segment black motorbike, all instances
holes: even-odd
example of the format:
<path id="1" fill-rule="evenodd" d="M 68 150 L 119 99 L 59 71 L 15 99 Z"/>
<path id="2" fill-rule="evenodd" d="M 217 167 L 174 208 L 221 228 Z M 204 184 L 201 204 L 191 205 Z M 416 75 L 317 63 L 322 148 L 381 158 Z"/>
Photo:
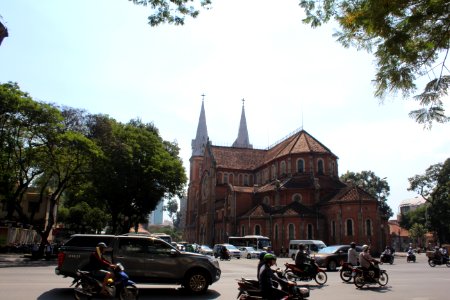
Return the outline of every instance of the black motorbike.
<path id="1" fill-rule="evenodd" d="M 388 254 L 382 253 L 380 257 L 380 261 L 383 263 L 388 263 L 392 265 L 394 261 L 394 255 L 392 254 Z"/>
<path id="2" fill-rule="evenodd" d="M 347 262 L 344 262 L 341 267 L 340 270 L 340 278 L 345 282 L 350 282 L 352 279 L 353 265 Z"/>
<path id="3" fill-rule="evenodd" d="M 357 288 L 361 288 L 365 285 L 377 284 L 381 286 L 385 286 L 388 282 L 389 278 L 387 273 L 386 270 L 379 269 L 379 276 L 377 277 L 374 270 L 363 269 L 365 268 L 358 266 L 353 268 L 352 275 L 354 279 L 354 283 Z"/>
<path id="4" fill-rule="evenodd" d="M 434 257 L 429 257 L 428 263 L 431 267 L 435 267 L 437 265 L 445 265 L 448 267 L 450 267 L 450 261 L 448 256 L 437 257 L 433 256 Z"/>
<path id="5" fill-rule="evenodd" d="M 324 269 L 321 269 L 317 264 L 314 259 L 311 259 L 311 263 L 305 271 L 301 269 L 294 264 L 285 263 L 285 269 L 283 273 L 283 277 L 287 278 L 288 280 L 297 281 L 310 281 L 314 279 L 318 285 L 324 285 L 327 281 L 327 275 Z"/>
<path id="6" fill-rule="evenodd" d="M 229 250 L 225 248 L 225 249 L 220 252 L 220 259 L 221 261 L 225 260 L 229 260 L 227 261 L 231 260 L 231 256 L 229 251 L 227 251 Z"/>
<path id="7" fill-rule="evenodd" d="M 288 280 L 283 277 L 283 273 L 279 270 L 275 271 L 280 280 L 277 281 L 273 281 L 274 286 L 278 288 L 277 292 L 280 296 L 280 299 L 287 300 L 301 300 L 309 298 L 309 289 L 302 287 L 298 287 L 296 283 Z M 238 291 L 237 299 L 242 300 L 260 300 L 264 298 L 264 296 L 259 288 L 259 282 L 256 280 L 252 280 L 241 278 L 238 282 Z"/>
<path id="8" fill-rule="evenodd" d="M 416 262 L 416 257 L 414 253 L 412 252 L 408 252 L 407 256 L 407 260 L 408 264 L 410 262 Z"/>
<path id="9" fill-rule="evenodd" d="M 129 276 L 125 273 L 122 265 L 118 263 L 113 271 L 114 276 L 110 279 L 108 281 L 105 294 L 101 293 L 102 287 L 102 280 L 97 279 L 92 276 L 91 272 L 87 271 L 78 270 L 77 275 L 70 286 L 76 285 L 74 287 L 74 296 L 76 300 L 87 299 L 92 299 L 93 297 L 112 298 L 118 298 L 121 300 L 136 300 L 138 297 L 138 289 L 133 281 L 129 280 Z"/>

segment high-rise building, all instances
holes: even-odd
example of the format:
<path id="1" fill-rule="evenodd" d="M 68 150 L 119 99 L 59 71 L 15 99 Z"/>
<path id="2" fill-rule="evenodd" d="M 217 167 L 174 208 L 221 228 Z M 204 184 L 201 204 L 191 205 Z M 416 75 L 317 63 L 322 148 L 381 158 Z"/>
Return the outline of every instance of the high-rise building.
<path id="1" fill-rule="evenodd" d="M 162 199 L 156 207 L 154 211 L 150 213 L 149 218 L 149 225 L 162 225 L 163 223 L 163 208 L 164 202 Z"/>

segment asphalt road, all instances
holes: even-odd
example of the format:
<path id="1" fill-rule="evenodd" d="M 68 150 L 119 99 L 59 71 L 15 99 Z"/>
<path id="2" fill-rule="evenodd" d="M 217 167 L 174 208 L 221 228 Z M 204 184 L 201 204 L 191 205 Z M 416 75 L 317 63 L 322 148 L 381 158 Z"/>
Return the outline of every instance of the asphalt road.
<path id="1" fill-rule="evenodd" d="M 418 255 L 418 263 L 406 263 L 406 258 L 397 256 L 393 265 L 381 265 L 389 274 L 389 282 L 386 287 L 371 286 L 358 289 L 352 284 L 344 283 L 340 280 L 338 272 L 328 272 L 328 282 L 322 287 L 317 286 L 314 281 L 301 283 L 310 288 L 310 299 L 315 300 L 329 299 L 362 300 L 382 299 L 387 300 L 401 299 L 426 300 L 437 300 L 450 299 L 450 268 L 439 266 L 432 268 L 427 264 L 425 254 Z M 27 299 L 51 300 L 58 299 L 73 299 L 73 293 L 70 287 L 71 279 L 59 277 L 54 274 L 54 266 L 24 265 L 17 267 L 0 268 L 0 300 Z M 145 285 L 140 285 L 140 300 L 153 299 L 235 299 L 237 294 L 237 286 L 236 279 L 243 277 L 250 278 L 256 277 L 256 270 L 257 260 L 234 259 L 230 261 L 220 262 L 222 273 L 222 278 L 211 286 L 207 293 L 196 297 L 185 294 L 183 290 L 174 285 L 161 285 L 157 286 Z M 278 259 L 278 266 L 283 267 L 285 261 L 293 261 L 289 259 Z"/>

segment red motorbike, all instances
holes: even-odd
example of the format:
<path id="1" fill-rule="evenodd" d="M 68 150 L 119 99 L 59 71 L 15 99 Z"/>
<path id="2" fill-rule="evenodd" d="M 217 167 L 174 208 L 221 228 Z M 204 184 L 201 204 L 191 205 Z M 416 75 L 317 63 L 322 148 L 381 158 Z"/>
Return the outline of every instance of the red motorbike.
<path id="1" fill-rule="evenodd" d="M 285 263 L 285 269 L 282 274 L 289 280 L 296 281 L 310 281 L 314 279 L 318 285 L 324 285 L 327 281 L 327 275 L 324 269 L 321 269 L 317 264 L 314 259 L 311 259 L 311 263 L 305 271 L 301 269 L 294 264 Z"/>
<path id="2" fill-rule="evenodd" d="M 340 278 L 345 282 L 350 282 L 352 279 L 353 265 L 347 262 L 344 262 L 341 267 L 340 270 Z"/>
<path id="3" fill-rule="evenodd" d="M 375 284 L 379 284 L 381 286 L 385 286 L 388 282 L 389 278 L 387 273 L 386 270 L 379 269 L 379 274 L 378 278 L 375 274 L 375 271 L 365 269 L 360 266 L 353 268 L 352 276 L 354 279 L 354 283 L 357 288 L 361 288 L 365 285 Z"/>

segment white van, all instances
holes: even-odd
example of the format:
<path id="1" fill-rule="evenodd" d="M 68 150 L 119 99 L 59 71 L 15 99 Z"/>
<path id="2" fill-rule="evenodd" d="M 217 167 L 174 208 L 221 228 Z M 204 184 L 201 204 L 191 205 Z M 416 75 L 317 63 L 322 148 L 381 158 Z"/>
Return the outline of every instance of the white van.
<path id="1" fill-rule="evenodd" d="M 321 249 L 326 247 L 326 245 L 323 241 L 319 240 L 290 240 L 289 245 L 289 257 L 290 257 L 294 260 L 298 250 L 298 245 L 300 244 L 304 244 L 307 248 L 310 253 L 316 253 Z"/>

